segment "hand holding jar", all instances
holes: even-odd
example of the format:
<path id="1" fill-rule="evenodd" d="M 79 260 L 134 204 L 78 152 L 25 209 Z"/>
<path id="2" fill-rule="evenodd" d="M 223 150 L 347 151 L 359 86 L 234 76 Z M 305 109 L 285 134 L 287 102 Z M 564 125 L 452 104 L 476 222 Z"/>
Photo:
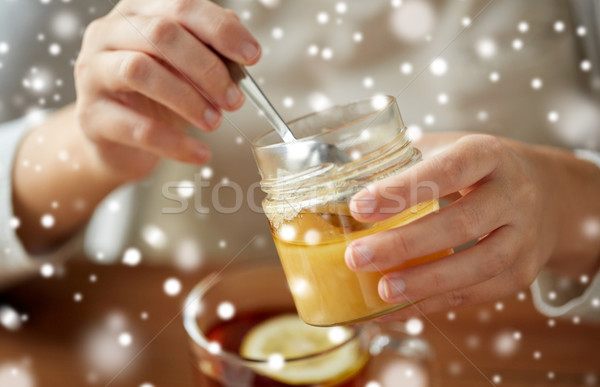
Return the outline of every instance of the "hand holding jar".
<path id="1" fill-rule="evenodd" d="M 374 234 L 354 241 L 345 251 L 346 264 L 356 272 L 386 272 L 379 282 L 379 295 L 384 301 L 392 303 L 418 302 L 415 308 L 408 308 L 386 318 L 404 318 L 502 298 L 530 286 L 543 266 L 556 273 L 576 278 L 595 274 L 600 263 L 600 237 L 586 229 L 587 222 L 600 219 L 600 170 L 592 163 L 578 159 L 570 152 L 550 147 L 529 145 L 487 135 L 442 134 L 425 136 L 418 146 L 426 149 L 428 143 L 455 139 L 443 151 L 400 173 L 374 183 L 356 194 L 350 204 L 353 217 L 362 222 L 382 221 L 418 203 L 458 193 L 460 198 L 438 212 L 432 213 L 403 226 Z M 462 245 L 475 240 L 475 244 L 440 260 L 399 270 L 388 271 L 413 258 Z"/>

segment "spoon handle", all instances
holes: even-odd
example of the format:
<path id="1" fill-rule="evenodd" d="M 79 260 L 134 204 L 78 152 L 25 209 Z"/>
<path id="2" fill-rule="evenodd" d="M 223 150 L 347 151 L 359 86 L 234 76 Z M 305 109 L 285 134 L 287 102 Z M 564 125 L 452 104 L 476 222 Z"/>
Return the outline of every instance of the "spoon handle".
<path id="1" fill-rule="evenodd" d="M 241 89 L 249 98 L 258 109 L 259 109 L 281 137 L 285 143 L 296 141 L 295 137 L 289 128 L 273 106 L 263 93 L 258 85 L 244 67 L 233 61 L 223 58 L 224 63 L 225 63 L 234 82 L 238 84 Z"/>

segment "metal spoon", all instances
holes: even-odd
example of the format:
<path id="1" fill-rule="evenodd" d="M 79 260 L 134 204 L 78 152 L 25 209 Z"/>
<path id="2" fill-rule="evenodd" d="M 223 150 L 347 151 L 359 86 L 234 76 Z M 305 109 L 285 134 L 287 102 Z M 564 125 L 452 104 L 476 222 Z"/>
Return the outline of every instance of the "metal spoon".
<path id="1" fill-rule="evenodd" d="M 298 141 L 290 129 L 264 94 L 258 85 L 244 67 L 223 57 L 223 59 L 233 80 L 263 114 L 285 143 L 294 143 L 295 153 L 306 155 L 306 158 L 303 163 L 306 168 L 317 165 L 328 163 L 339 165 L 347 163 L 351 161 L 347 154 L 334 145 L 312 140 Z"/>

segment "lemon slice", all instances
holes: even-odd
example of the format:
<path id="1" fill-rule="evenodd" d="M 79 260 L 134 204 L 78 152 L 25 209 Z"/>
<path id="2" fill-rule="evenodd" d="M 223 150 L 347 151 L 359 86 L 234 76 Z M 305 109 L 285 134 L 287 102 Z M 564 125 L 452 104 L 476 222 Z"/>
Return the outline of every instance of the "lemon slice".
<path id="1" fill-rule="evenodd" d="M 249 359 L 262 360 L 267 362 L 258 364 L 255 368 L 257 372 L 278 381 L 292 385 L 301 385 L 322 383 L 326 385 L 340 382 L 346 379 L 361 369 L 367 360 L 367 354 L 365 350 L 361 350 L 358 340 L 351 340 L 344 345 L 320 355 L 304 359 L 285 361 L 291 359 L 296 359 L 327 351 L 350 339 L 355 332 L 350 328 L 346 327 L 320 328 L 307 325 L 296 314 L 284 314 L 269 319 L 254 327 L 243 339 L 240 351 L 242 356 Z"/>

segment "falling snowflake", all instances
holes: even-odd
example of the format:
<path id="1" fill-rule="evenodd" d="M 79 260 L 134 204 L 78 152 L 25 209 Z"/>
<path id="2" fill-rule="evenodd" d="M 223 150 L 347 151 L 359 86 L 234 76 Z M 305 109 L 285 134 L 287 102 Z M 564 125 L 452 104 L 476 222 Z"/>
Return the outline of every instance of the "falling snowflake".
<path id="1" fill-rule="evenodd" d="M 278 234 L 281 239 L 285 241 L 291 241 L 295 238 L 296 234 L 296 230 L 294 226 L 290 225 L 283 225 L 279 230 Z"/>
<path id="2" fill-rule="evenodd" d="M 309 284 L 305 279 L 296 277 L 289 280 L 290 288 L 294 296 L 303 296 L 307 294 L 310 289 L 310 285 Z"/>
<path id="3" fill-rule="evenodd" d="M 484 38 L 477 43 L 476 48 L 478 55 L 482 58 L 487 59 L 491 58 L 496 55 L 497 51 L 497 47 L 495 41 L 489 38 Z"/>
<path id="4" fill-rule="evenodd" d="M 522 49 L 523 48 L 523 44 L 522 40 L 518 39 L 514 39 L 512 42 L 512 48 L 517 51 Z"/>
<path id="5" fill-rule="evenodd" d="M 414 42 L 421 40 L 432 31 L 436 21 L 435 12 L 431 4 L 425 1 L 419 0 L 415 0 L 405 4 L 401 7 L 394 9 L 390 16 L 390 28 L 395 36 L 403 41 Z"/>
<path id="6" fill-rule="evenodd" d="M 126 249 L 123 255 L 122 262 L 124 264 L 130 266 L 134 266 L 138 265 L 141 261 L 142 257 L 142 255 L 139 249 L 132 247 L 127 249 Z"/>
<path id="7" fill-rule="evenodd" d="M 164 248 L 167 243 L 167 237 L 163 230 L 157 226 L 152 224 L 148 224 L 143 227 L 141 231 L 142 236 L 146 243 L 152 247 L 157 249 Z"/>
<path id="8" fill-rule="evenodd" d="M 189 198 L 193 196 L 194 192 L 194 183 L 191 181 L 187 180 L 183 180 L 177 184 L 176 190 L 178 195 L 184 198 Z"/>
<path id="9" fill-rule="evenodd" d="M 177 279 L 175 278 L 169 278 L 164 282 L 163 287 L 163 289 L 166 294 L 170 296 L 175 296 L 179 294 L 182 288 L 181 282 Z"/>
<path id="10" fill-rule="evenodd" d="M 448 373 L 455 376 L 460 375 L 462 372 L 462 367 L 461 363 L 457 361 L 452 361 L 448 366 Z"/>
<path id="11" fill-rule="evenodd" d="M 308 95 L 308 103 L 313 111 L 320 111 L 328 108 L 332 106 L 331 100 L 325 94 L 318 92 L 314 92 Z"/>
<path id="12" fill-rule="evenodd" d="M 513 338 L 516 340 L 520 340 L 522 336 L 521 332 L 517 331 L 516 330 L 513 334 Z"/>
<path id="13" fill-rule="evenodd" d="M 565 26 L 564 22 L 560 21 L 556 21 L 553 27 L 555 31 L 559 33 L 564 31 L 565 27 Z"/>
<path id="14" fill-rule="evenodd" d="M 208 351 L 213 354 L 217 354 L 221 352 L 221 346 L 218 342 L 214 341 L 210 342 L 209 342 L 207 346 Z"/>
<path id="15" fill-rule="evenodd" d="M 289 108 L 293 107 L 294 103 L 294 102 L 293 98 L 288 96 L 283 99 L 283 106 L 287 108 Z"/>
<path id="16" fill-rule="evenodd" d="M 93 327 L 84 335 L 82 343 L 82 352 L 83 358 L 89 367 L 101 375 L 112 375 L 124 366 L 130 360 L 134 353 L 135 349 L 132 343 L 132 336 L 127 330 L 127 320 L 125 316 L 119 312 L 115 311 L 107 315 L 105 319 Z"/>
<path id="17" fill-rule="evenodd" d="M 225 320 L 229 320 L 234 317 L 235 313 L 235 309 L 234 305 L 230 302 L 225 301 L 220 303 L 217 308 L 217 314 L 221 319 Z"/>
<path id="18" fill-rule="evenodd" d="M 266 7 L 271 8 L 275 8 L 279 6 L 280 4 L 280 0 L 260 0 L 260 3 Z"/>
<path id="19" fill-rule="evenodd" d="M 520 332 L 518 335 L 519 339 L 515 338 L 515 333 L 511 334 L 510 332 L 503 332 L 494 337 L 493 346 L 494 352 L 498 355 L 502 357 L 509 357 L 513 355 L 517 352 L 518 348 L 518 341 L 520 338 Z"/>
<path id="20" fill-rule="evenodd" d="M 279 40 L 283 38 L 284 34 L 284 33 L 283 29 L 279 27 L 272 28 L 271 35 L 274 39 Z"/>
<path id="21" fill-rule="evenodd" d="M 521 21 L 520 23 L 519 21 L 518 28 L 517 26 L 519 32 L 523 33 L 527 33 L 529 30 L 529 24 L 525 21 Z"/>
<path id="22" fill-rule="evenodd" d="M 432 74 L 439 76 L 445 75 L 448 69 L 448 65 L 445 59 L 441 58 L 437 58 L 430 64 L 429 68 Z"/>
<path id="23" fill-rule="evenodd" d="M 122 332 L 118 337 L 118 343 L 123 347 L 128 347 L 132 344 L 133 340 L 131 334 L 128 332 Z"/>
<path id="24" fill-rule="evenodd" d="M 8 52 L 10 48 L 9 44 L 7 42 L 1 41 L 0 44 L 0 54 L 4 54 L 8 53 Z"/>
<path id="25" fill-rule="evenodd" d="M 326 12 L 319 12 L 316 17 L 318 23 L 321 24 L 325 24 L 329 22 L 329 14 Z"/>
<path id="26" fill-rule="evenodd" d="M 49 263 L 44 263 L 40 268 L 40 273 L 42 277 L 47 278 L 51 277 L 54 275 L 55 271 L 55 269 L 53 265 Z"/>
<path id="27" fill-rule="evenodd" d="M 543 81 L 539 78 L 533 78 L 531 82 L 531 87 L 536 90 L 538 90 L 542 88 L 543 86 Z"/>
<path id="28" fill-rule="evenodd" d="M 423 321 L 418 318 L 411 318 L 405 323 L 405 327 L 406 331 L 409 335 L 415 336 L 419 335 L 423 332 L 424 326 Z"/>
<path id="29" fill-rule="evenodd" d="M 427 114 L 424 118 L 424 123 L 429 126 L 433 125 L 434 124 L 436 120 L 434 115 L 430 114 Z"/>
<path id="30" fill-rule="evenodd" d="M 121 207 L 121 203 L 115 200 L 110 200 L 108 203 L 108 210 L 111 212 L 115 213 L 120 211 Z"/>
<path id="31" fill-rule="evenodd" d="M 21 387 L 33 387 L 36 385 L 35 380 L 32 373 L 31 373 L 26 365 L 24 365 L 13 363 L 4 363 L 0 365 L 0 386 Z"/>
<path id="32" fill-rule="evenodd" d="M 304 235 L 304 241 L 309 245 L 317 245 L 321 240 L 321 233 L 316 229 L 308 229 Z"/>
<path id="33" fill-rule="evenodd" d="M 336 12 L 340 14 L 345 14 L 347 11 L 347 4 L 344 2 L 337 2 L 335 8 Z"/>
<path id="34" fill-rule="evenodd" d="M 21 328 L 22 324 L 22 321 L 19 314 L 13 307 L 5 305 L 0 305 L 0 325 L 6 329 L 10 331 L 15 331 Z"/>
<path id="35" fill-rule="evenodd" d="M 321 55 L 322 59 L 327 60 L 328 60 L 332 59 L 334 54 L 332 49 L 328 47 L 326 47 L 321 50 Z"/>
<path id="36" fill-rule="evenodd" d="M 211 167 L 210 167 L 207 166 L 202 168 L 200 173 L 202 178 L 206 179 L 210 179 L 213 175 L 213 171 Z"/>
<path id="37" fill-rule="evenodd" d="M 16 229 L 20 227 L 21 223 L 19 218 L 15 217 L 11 217 L 11 218 L 9 221 L 9 225 L 12 229 Z"/>
<path id="38" fill-rule="evenodd" d="M 320 51 L 318 46 L 314 44 L 312 44 L 308 47 L 307 51 L 308 55 L 313 56 L 314 56 L 318 55 L 319 51 Z"/>
<path id="39" fill-rule="evenodd" d="M 406 132 L 407 137 L 412 141 L 416 141 L 420 140 L 423 134 L 422 130 L 419 126 L 415 125 L 411 125 L 407 127 Z"/>
<path id="40" fill-rule="evenodd" d="M 53 215 L 49 214 L 46 214 L 41 217 L 41 223 L 42 227 L 47 228 L 51 228 L 53 227 L 55 223 L 55 219 Z"/>
<path id="41" fill-rule="evenodd" d="M 583 60 L 580 64 L 580 67 L 582 71 L 587 72 L 591 70 L 592 66 L 592 65 L 590 61 L 586 59 L 587 60 Z"/>
<path id="42" fill-rule="evenodd" d="M 252 15 L 252 13 L 248 10 L 243 10 L 240 14 L 241 19 L 247 21 L 251 19 Z"/>
<path id="43" fill-rule="evenodd" d="M 57 43 L 53 43 L 49 46 L 48 50 L 51 56 L 57 56 L 61 53 L 62 49 L 61 46 Z"/>
<path id="44" fill-rule="evenodd" d="M 487 322 L 490 320 L 491 316 L 490 312 L 486 309 L 481 309 L 478 313 L 478 317 L 479 321 L 483 322 Z"/>
<path id="45" fill-rule="evenodd" d="M 413 68 L 412 64 L 408 62 L 405 62 L 400 65 L 400 70 L 402 74 L 407 75 L 411 74 L 413 70 Z"/>
<path id="46" fill-rule="evenodd" d="M 179 243 L 175 251 L 175 258 L 174 263 L 177 268 L 183 271 L 188 271 L 197 269 L 201 265 L 203 261 L 204 255 L 202 250 L 195 239 L 191 238 L 182 241 Z"/>

